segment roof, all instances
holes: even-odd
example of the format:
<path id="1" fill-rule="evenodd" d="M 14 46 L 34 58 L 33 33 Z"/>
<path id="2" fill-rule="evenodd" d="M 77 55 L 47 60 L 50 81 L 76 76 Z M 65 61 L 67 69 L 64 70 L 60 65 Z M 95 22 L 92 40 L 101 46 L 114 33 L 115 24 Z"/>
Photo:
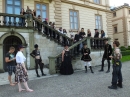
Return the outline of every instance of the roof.
<path id="1" fill-rule="evenodd" d="M 117 7 L 113 7 L 115 8 L 111 9 L 111 11 L 115 11 L 119 10 L 123 8 L 127 8 L 130 9 L 130 8 L 129 4 L 125 3 L 124 4 L 124 5 Z"/>

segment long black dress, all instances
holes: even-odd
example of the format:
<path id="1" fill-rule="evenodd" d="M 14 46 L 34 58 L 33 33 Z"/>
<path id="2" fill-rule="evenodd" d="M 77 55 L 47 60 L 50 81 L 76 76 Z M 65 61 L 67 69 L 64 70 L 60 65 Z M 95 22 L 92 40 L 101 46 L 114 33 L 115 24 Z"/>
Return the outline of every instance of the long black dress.
<path id="1" fill-rule="evenodd" d="M 72 72 L 74 72 L 72 67 L 71 60 L 70 52 L 69 51 L 65 51 L 64 56 L 64 60 L 61 65 L 60 69 L 60 73 L 64 75 L 69 75 L 74 73 Z"/>

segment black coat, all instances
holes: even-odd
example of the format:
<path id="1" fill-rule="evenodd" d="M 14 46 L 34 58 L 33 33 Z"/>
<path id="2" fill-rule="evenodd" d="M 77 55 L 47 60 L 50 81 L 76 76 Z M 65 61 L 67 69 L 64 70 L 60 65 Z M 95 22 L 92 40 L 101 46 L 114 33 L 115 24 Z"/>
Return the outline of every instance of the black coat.
<path id="1" fill-rule="evenodd" d="M 108 57 L 112 55 L 112 48 L 110 44 L 106 44 L 104 47 L 104 51 L 103 58 L 105 59 L 110 60 L 112 59 Z"/>
<path id="2" fill-rule="evenodd" d="M 94 38 L 99 38 L 99 32 L 95 32 Z"/>
<path id="3" fill-rule="evenodd" d="M 76 42 L 79 41 L 80 37 L 79 34 L 76 34 L 74 38 L 75 41 L 76 39 Z"/>
<path id="4" fill-rule="evenodd" d="M 85 32 L 80 32 L 79 35 L 81 39 L 85 37 L 82 36 L 86 35 Z"/>
<path id="5" fill-rule="evenodd" d="M 82 55 L 81 60 L 86 61 L 91 61 L 92 60 L 89 54 L 91 53 L 89 48 L 82 48 L 82 52 L 83 56 Z M 84 55 L 84 53 L 89 53 L 86 55 Z"/>

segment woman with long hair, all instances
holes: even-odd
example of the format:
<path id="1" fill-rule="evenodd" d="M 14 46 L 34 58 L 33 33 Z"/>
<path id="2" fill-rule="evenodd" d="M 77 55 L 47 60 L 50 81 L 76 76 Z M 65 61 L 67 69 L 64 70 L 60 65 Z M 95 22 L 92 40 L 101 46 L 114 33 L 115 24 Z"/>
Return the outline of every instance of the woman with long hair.
<path id="1" fill-rule="evenodd" d="M 89 28 L 87 31 L 87 37 L 91 37 L 91 32 Z"/>

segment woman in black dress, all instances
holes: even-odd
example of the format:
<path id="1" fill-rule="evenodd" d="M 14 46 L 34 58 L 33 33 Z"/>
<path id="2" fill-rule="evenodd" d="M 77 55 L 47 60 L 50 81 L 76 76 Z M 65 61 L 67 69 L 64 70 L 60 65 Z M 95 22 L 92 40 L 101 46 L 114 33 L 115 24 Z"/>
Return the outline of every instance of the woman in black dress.
<path id="1" fill-rule="evenodd" d="M 87 48 L 87 44 L 84 44 L 83 49 L 82 47 L 82 52 L 83 56 L 81 58 L 82 61 L 84 61 L 85 70 L 86 70 L 85 72 L 87 73 L 87 65 L 87 63 L 91 71 L 91 73 L 94 73 L 92 69 L 90 61 L 92 60 L 89 54 L 90 54 L 90 50 L 91 49 Z"/>
<path id="2" fill-rule="evenodd" d="M 68 45 L 64 45 L 66 46 L 63 48 L 65 48 L 62 52 L 62 63 L 60 69 L 60 73 L 64 75 L 69 75 L 74 73 L 72 72 L 74 72 L 72 67 L 71 60 L 70 52 L 68 48 Z"/>

